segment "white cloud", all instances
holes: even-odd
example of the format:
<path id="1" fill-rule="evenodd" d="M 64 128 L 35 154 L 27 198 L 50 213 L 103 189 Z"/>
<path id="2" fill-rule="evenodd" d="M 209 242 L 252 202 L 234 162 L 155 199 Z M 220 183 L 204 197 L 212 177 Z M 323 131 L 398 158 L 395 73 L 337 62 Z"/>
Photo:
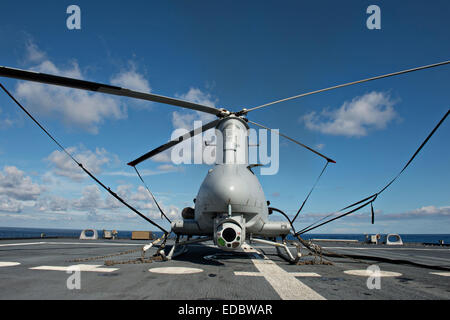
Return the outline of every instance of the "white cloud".
<path id="1" fill-rule="evenodd" d="M 375 210 L 375 221 L 393 220 L 402 221 L 413 219 L 425 219 L 446 218 L 450 218 L 450 206 L 446 206 L 438 207 L 431 205 L 429 206 L 425 206 L 413 210 L 397 213 L 383 213 L 382 210 Z M 366 209 L 354 213 L 344 218 L 346 222 L 347 221 L 370 221 L 371 213 Z M 301 216 L 301 221 L 317 221 L 322 218 L 329 215 L 331 213 L 306 213 Z M 342 212 L 336 213 L 328 217 L 325 221 L 335 217 Z"/>
<path id="2" fill-rule="evenodd" d="M 157 162 L 171 162 L 171 149 L 169 149 L 156 155 L 151 158 L 152 161 Z"/>
<path id="3" fill-rule="evenodd" d="M 32 182 L 30 177 L 15 167 L 5 167 L 0 173 L 0 217 L 16 218 L 20 216 L 31 215 L 33 219 L 45 221 L 82 221 L 127 223 L 132 219 L 139 219 L 135 214 L 131 212 L 120 202 L 95 184 L 84 187 L 80 197 L 76 198 L 54 194 L 54 189 L 51 194 L 41 186 Z M 157 220 L 161 219 L 160 212 L 146 190 L 142 185 L 137 188 L 129 184 L 123 184 L 116 187 L 114 191 L 122 198 L 145 215 Z M 163 204 L 165 200 L 169 201 L 168 197 L 158 197 L 158 201 L 166 214 L 172 218 L 179 217 L 180 210 L 176 206 Z M 61 180 L 50 171 L 51 180 L 47 179 L 53 185 L 58 185 L 57 180 Z M 68 183 L 64 182 L 64 192 Z M 160 168 L 168 171 L 172 168 Z M 41 178 L 48 177 L 47 172 Z"/>
<path id="4" fill-rule="evenodd" d="M 0 195 L 0 212 L 4 212 L 19 213 L 21 212 L 23 208 L 23 204 L 19 201 L 3 195 Z"/>
<path id="5" fill-rule="evenodd" d="M 363 96 L 354 98 L 352 101 L 344 103 L 339 109 L 330 111 L 325 109 L 318 115 L 315 111 L 305 115 L 299 120 L 305 123 L 306 127 L 311 130 L 318 131 L 325 134 L 350 136 L 349 137 L 355 136 L 358 137 L 367 135 L 369 130 L 380 129 L 384 129 L 390 121 L 391 121 L 397 116 L 393 107 L 395 103 L 388 94 L 373 91 Z"/>
<path id="6" fill-rule="evenodd" d="M 172 113 L 172 123 L 175 129 L 183 128 L 189 130 L 189 131 L 193 130 L 194 121 L 202 121 L 202 125 L 212 121 L 217 118 L 213 115 L 199 111 L 195 111 L 179 112 L 176 111 Z M 177 98 L 199 104 L 212 107 L 216 107 L 218 100 L 213 98 L 209 93 L 206 93 L 197 88 L 192 88 L 192 86 L 186 94 L 177 95 L 176 94 Z"/>
<path id="7" fill-rule="evenodd" d="M 325 144 L 316 144 L 315 147 L 315 149 L 320 150 L 322 150 L 325 146 Z"/>
<path id="8" fill-rule="evenodd" d="M 45 159 L 50 162 L 53 167 L 53 171 L 55 175 L 66 177 L 75 181 L 80 181 L 88 177 L 83 170 L 67 155 L 63 151 L 55 150 Z M 83 166 L 85 168 L 94 174 L 98 174 L 102 172 L 102 167 L 106 164 L 110 162 L 110 157 L 113 157 L 103 148 L 96 148 L 95 152 L 88 150 L 84 150 L 78 151 L 78 147 L 71 147 L 66 150 L 75 157 Z"/>
<path id="9" fill-rule="evenodd" d="M 85 187 L 82 191 L 82 195 L 80 198 L 76 199 L 70 201 L 69 206 L 70 209 L 89 213 L 93 216 L 97 216 L 101 212 L 108 214 L 110 210 L 125 209 L 125 207 L 116 199 L 101 189 L 96 185 L 90 185 Z M 116 192 L 119 196 L 125 200 L 128 200 L 131 187 L 126 185 L 122 185 L 117 188 Z M 117 217 L 117 211 L 113 214 Z M 105 210 L 108 212 L 103 212 Z"/>
<path id="10" fill-rule="evenodd" d="M 400 219 L 423 218 L 428 218 L 445 217 L 450 218 L 450 206 L 446 206 L 438 207 L 431 205 L 429 206 L 425 206 L 409 211 L 401 213 L 394 213 L 380 214 L 378 218 L 382 220 L 384 219 L 388 220 L 393 219 Z"/>
<path id="11" fill-rule="evenodd" d="M 183 129 L 189 131 L 193 130 L 194 126 L 199 127 L 215 120 L 216 116 L 206 113 L 198 111 L 174 111 L 172 114 L 172 123 L 174 130 Z M 191 87 L 187 93 L 175 95 L 177 98 L 188 101 L 212 107 L 216 107 L 218 100 L 213 98 L 209 93 L 204 92 L 200 89 Z M 152 161 L 157 162 L 172 162 L 171 155 L 173 149 L 169 149 L 151 158 Z M 202 143 L 201 147 L 194 148 L 194 152 L 199 154 L 192 154 L 192 159 L 202 159 L 203 153 L 205 148 L 203 140 L 202 141 L 198 140 L 198 143 Z M 196 140 L 190 139 L 178 145 L 177 148 L 183 149 L 191 147 Z M 213 129 L 209 129 L 207 134 L 203 133 L 204 138 L 208 136 L 208 141 L 211 140 L 211 135 L 214 136 Z M 171 137 L 173 140 L 183 134 L 178 134 Z"/>
<path id="12" fill-rule="evenodd" d="M 37 202 L 36 200 L 35 209 L 36 209 L 41 212 L 66 212 L 69 208 L 70 203 L 69 200 L 62 197 L 56 196 L 50 196 L 48 197 L 41 197 Z"/>
<path id="13" fill-rule="evenodd" d="M 181 211 L 178 207 L 171 205 L 173 206 L 169 206 L 168 210 L 164 213 L 167 215 L 169 219 L 174 220 L 172 219 L 177 219 L 181 218 Z"/>
<path id="14" fill-rule="evenodd" d="M 136 71 L 136 67 L 134 63 L 130 62 L 130 70 L 125 70 L 114 76 L 111 80 L 112 84 L 120 87 L 146 93 L 150 93 L 151 89 L 150 85 L 147 79 L 144 78 L 144 76 Z"/>
<path id="15" fill-rule="evenodd" d="M 33 114 L 54 118 L 63 122 L 66 126 L 78 128 L 97 135 L 100 125 L 109 120 L 118 120 L 127 118 L 127 106 L 141 107 L 150 105 L 148 101 L 129 99 L 126 102 L 122 99 L 104 94 L 50 85 L 28 82 L 19 82 L 14 93 L 28 107 Z M 66 67 L 58 66 L 32 40 L 28 40 L 25 46 L 25 61 L 29 66 L 30 70 L 83 80 L 86 79 L 77 62 L 73 59 Z M 134 62 L 129 60 L 129 67 L 112 76 L 110 80 L 113 85 L 147 93 L 152 92 L 150 84 L 143 74 L 139 73 Z M 0 125 L 5 127 L 11 120 L 0 120 Z"/>
<path id="16" fill-rule="evenodd" d="M 131 196 L 131 199 L 135 201 L 147 201 L 150 199 L 149 196 L 148 191 L 143 186 L 139 186 L 137 192 Z"/>
<path id="17" fill-rule="evenodd" d="M 126 186 L 119 186 L 117 192 L 120 196 L 128 201 L 133 206 L 144 214 L 146 214 L 152 219 L 157 220 L 161 219 L 161 214 L 159 210 L 149 194 L 145 187 L 139 186 L 136 191 L 132 191 L 132 186 L 128 185 Z M 166 206 L 160 198 L 156 200 L 161 207 L 164 213 L 171 219 L 180 217 L 180 211 L 178 207 L 171 205 Z M 126 191 L 120 195 L 120 190 Z M 137 215 L 133 214 L 128 217 L 134 217 Z"/>
<path id="18" fill-rule="evenodd" d="M 98 132 L 98 126 L 106 119 L 122 119 L 126 117 L 125 108 L 122 108 L 116 100 L 101 94 L 94 93 L 90 93 L 86 91 L 29 82 L 21 82 L 17 85 L 16 92 L 17 97 L 35 114 L 54 117 L 68 125 L 82 128 L 94 134 Z M 58 68 L 49 60 L 43 62 L 38 66 L 32 69 L 41 72 L 82 79 L 81 73 L 77 64 L 74 62 L 71 68 L 64 70 Z"/>
<path id="19" fill-rule="evenodd" d="M 158 165 L 157 169 L 163 172 L 176 172 L 183 171 L 183 168 L 179 167 L 169 164 L 164 164 L 159 166 Z"/>
<path id="20" fill-rule="evenodd" d="M 92 185 L 85 187 L 82 192 L 82 197 L 73 201 L 72 201 L 71 205 L 74 209 L 81 210 L 94 210 L 100 207 L 101 207 L 101 202 L 102 202 L 100 189 L 95 185 Z"/>
<path id="21" fill-rule="evenodd" d="M 172 220 L 181 218 L 181 210 L 177 207 L 173 205 L 166 207 L 165 206 L 160 204 L 162 207 L 163 211 L 168 218 Z M 156 219 L 161 219 L 161 215 L 160 211 L 157 208 L 150 211 L 150 218 L 153 219 L 158 220 Z M 164 216 L 162 219 L 165 219 Z"/>
<path id="22" fill-rule="evenodd" d="M 44 191 L 43 187 L 37 184 L 33 183 L 30 177 L 25 175 L 25 173 L 14 166 L 6 166 L 3 168 L 3 172 L 4 173 L 0 172 L 0 195 L 4 195 L 16 200 L 34 200 Z"/>
<path id="23" fill-rule="evenodd" d="M 215 116 L 207 113 L 196 111 L 176 111 L 172 112 L 172 123 L 174 130 L 183 129 L 190 131 L 194 130 L 194 124 L 199 125 L 204 125 L 216 119 Z M 210 93 L 206 93 L 199 89 L 191 87 L 187 93 L 175 95 L 177 98 L 195 103 L 213 107 L 216 107 L 218 100 L 213 98 Z M 172 162 L 171 156 L 172 150 L 171 148 L 152 157 L 151 160 L 155 162 L 168 163 Z M 159 166 L 159 170 L 165 172 L 178 171 L 182 169 L 172 166 Z M 193 140 L 191 139 L 182 143 L 177 147 L 188 146 L 192 146 Z M 202 152 L 203 154 L 204 146 L 202 141 L 202 148 L 195 148 L 195 151 Z M 147 171 L 147 175 L 158 174 L 158 172 Z M 170 138 L 175 138 L 181 136 L 179 134 Z M 194 123 L 197 121 L 201 121 L 201 123 Z M 208 140 L 211 140 L 210 134 Z"/>
<path id="24" fill-rule="evenodd" d="M 0 130 L 9 128 L 10 127 L 13 125 L 13 120 L 12 120 L 7 116 L 2 116 L 2 109 L 0 109 Z"/>
<path id="25" fill-rule="evenodd" d="M 172 124 L 175 129 L 183 128 L 189 131 L 193 130 L 194 121 L 200 121 L 200 117 L 201 113 L 197 111 L 195 112 L 179 111 L 181 112 L 175 111 L 172 114 Z"/>
<path id="26" fill-rule="evenodd" d="M 191 87 L 188 92 L 184 94 L 178 95 L 176 96 L 181 99 L 207 106 L 214 107 L 215 107 L 217 102 L 218 102 L 218 99 L 214 99 L 211 95 L 211 94 L 203 92 L 203 91 L 197 88 Z"/>
<path id="27" fill-rule="evenodd" d="M 139 174 L 143 177 L 148 176 L 152 176 L 157 175 L 174 172 L 180 172 L 184 170 L 183 168 L 168 164 L 164 164 L 166 165 L 162 165 L 158 166 L 156 170 L 151 170 L 147 169 L 139 170 Z M 134 177 L 138 176 L 134 170 L 129 172 L 125 171 L 117 171 L 105 172 L 104 175 L 115 176 Z M 166 161 L 171 162 L 170 158 Z M 152 160 L 154 160 L 153 157 Z"/>
<path id="28" fill-rule="evenodd" d="M 83 189 L 81 198 L 77 199 L 71 201 L 69 209 L 75 210 L 87 214 L 88 219 L 93 221 L 120 220 L 120 221 L 138 217 L 135 213 L 131 212 L 122 205 L 118 200 L 107 194 L 103 199 L 101 190 L 95 185 L 90 185 Z M 117 194 L 135 208 L 143 214 L 148 216 L 152 219 L 157 220 L 161 220 L 161 215 L 159 210 L 149 195 L 147 191 L 143 186 L 139 186 L 136 192 L 131 185 L 121 185 L 117 187 Z M 180 214 L 179 208 L 173 205 L 166 206 L 162 201 L 158 201 L 166 215 L 170 218 L 177 218 Z M 114 213 L 110 213 L 113 209 Z"/>
<path id="29" fill-rule="evenodd" d="M 34 63 L 39 62 L 45 59 L 47 57 L 46 56 L 45 52 L 41 51 L 33 41 L 29 40 L 28 40 L 26 44 L 26 60 Z"/>

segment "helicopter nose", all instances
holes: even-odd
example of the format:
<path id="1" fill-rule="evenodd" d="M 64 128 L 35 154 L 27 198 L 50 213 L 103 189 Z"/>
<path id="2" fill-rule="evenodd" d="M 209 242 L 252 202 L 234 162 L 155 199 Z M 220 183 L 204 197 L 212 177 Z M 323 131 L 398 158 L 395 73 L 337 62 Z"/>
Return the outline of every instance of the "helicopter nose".
<path id="1" fill-rule="evenodd" d="M 233 179 L 227 178 L 219 181 L 215 181 L 212 185 L 210 192 L 211 196 L 215 198 L 215 200 L 224 204 L 237 204 L 242 202 L 240 198 L 246 198 L 245 192 L 246 194 L 245 189 L 240 188 Z"/>
<path id="2" fill-rule="evenodd" d="M 219 207 L 221 211 L 227 212 L 227 205 L 230 204 L 233 206 L 233 212 L 238 206 L 261 207 L 265 201 L 263 192 L 258 180 L 245 166 L 227 165 L 222 165 L 214 168 L 207 176 L 199 192 L 198 201 L 200 198 L 202 203 L 208 204 L 208 207 L 214 204 Z"/>
<path id="3" fill-rule="evenodd" d="M 217 200 L 226 204 L 241 204 L 249 198 L 249 189 L 244 181 L 239 181 L 239 177 L 233 172 L 225 172 L 222 174 L 212 176 L 209 186 L 212 194 Z"/>

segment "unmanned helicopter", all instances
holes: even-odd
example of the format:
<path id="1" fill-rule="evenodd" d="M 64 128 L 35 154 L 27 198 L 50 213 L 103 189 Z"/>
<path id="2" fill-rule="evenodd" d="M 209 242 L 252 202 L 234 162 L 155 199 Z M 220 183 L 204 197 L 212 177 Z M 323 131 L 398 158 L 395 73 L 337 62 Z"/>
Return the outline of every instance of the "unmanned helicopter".
<path id="1" fill-rule="evenodd" d="M 171 148 L 176 145 L 210 129 L 215 129 L 218 137 L 216 150 L 216 163 L 208 172 L 200 187 L 194 202 L 195 206 L 182 209 L 182 220 L 170 221 L 166 216 L 148 187 L 146 187 L 162 214 L 171 224 L 171 230 L 168 231 L 145 216 L 126 202 L 110 189 L 105 186 L 62 147 L 16 99 L 0 84 L 2 88 L 50 138 L 54 140 L 86 173 L 119 201 L 164 232 L 164 242 L 172 231 L 176 236 L 176 240 L 169 253 L 160 252 L 168 259 L 173 258 L 178 247 L 183 247 L 189 244 L 213 240 L 218 248 L 229 251 L 239 250 L 246 241 L 263 243 L 275 246 L 281 256 L 280 247 L 285 250 L 287 260 L 294 262 L 300 258 L 299 246 L 296 257 L 289 251 L 285 239 L 290 233 L 296 236 L 358 210 L 372 203 L 398 176 L 379 192 L 345 208 L 351 210 L 320 224 L 312 225 L 296 232 L 293 225 L 308 197 L 292 220 L 279 209 L 270 207 L 260 183 L 252 168 L 259 165 L 249 163 L 248 156 L 249 145 L 248 140 L 249 124 L 270 130 L 272 129 L 247 119 L 251 112 L 283 102 L 331 90 L 426 69 L 447 65 L 450 61 L 437 63 L 355 81 L 305 93 L 235 112 L 222 108 L 217 108 L 187 101 L 128 89 L 110 85 L 7 67 L 0 67 L 0 76 L 5 77 L 114 95 L 156 102 L 211 114 L 218 118 L 151 151 L 127 164 L 135 169 L 140 179 L 145 183 L 135 166 Z M 279 135 L 325 159 L 327 165 L 335 161 L 310 147 L 277 131 Z M 284 215 L 288 221 L 270 221 L 268 216 L 274 212 L 278 212 Z M 147 251 L 154 243 L 143 248 Z M 187 240 L 179 241 L 186 235 Z M 429 140 L 430 135 L 421 147 Z M 446 118 L 448 112 L 439 124 Z M 276 241 L 281 237 L 281 242 Z"/>

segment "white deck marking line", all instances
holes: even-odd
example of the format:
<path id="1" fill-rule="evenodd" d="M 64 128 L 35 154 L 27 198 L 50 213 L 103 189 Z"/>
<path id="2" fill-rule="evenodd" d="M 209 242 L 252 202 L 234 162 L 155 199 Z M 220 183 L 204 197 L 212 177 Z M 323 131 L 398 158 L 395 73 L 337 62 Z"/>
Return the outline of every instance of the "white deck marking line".
<path id="1" fill-rule="evenodd" d="M 244 272 L 236 271 L 233 273 L 237 276 L 264 276 L 261 273 L 257 272 Z"/>
<path id="2" fill-rule="evenodd" d="M 366 269 L 362 269 L 364 270 L 348 270 L 344 271 L 345 274 L 357 276 L 369 277 L 375 274 L 371 272 Z M 379 273 L 377 275 L 381 277 L 399 277 L 403 275 L 401 273 L 386 271 L 379 271 Z"/>
<path id="3" fill-rule="evenodd" d="M 14 243 L 0 244 L 0 247 L 14 246 L 18 246 L 35 245 L 44 244 L 47 242 L 34 242 L 32 243 Z"/>
<path id="4" fill-rule="evenodd" d="M 277 293 L 282 300 L 325 300 L 325 298 L 299 280 L 276 264 L 276 263 L 264 256 L 263 259 L 258 255 L 259 252 L 246 244 L 241 247 L 245 252 L 252 253 L 256 257 L 252 261 L 261 274 L 269 283 Z"/>
<path id="5" fill-rule="evenodd" d="M 271 260 L 255 259 L 251 259 L 257 269 L 262 273 L 265 278 L 271 285 L 283 300 L 325 300 L 325 298 L 309 287 L 304 284 L 292 275 L 285 271 Z"/>
<path id="6" fill-rule="evenodd" d="M 328 249 L 337 249 L 356 250 L 404 250 L 423 251 L 450 251 L 450 249 L 443 249 L 435 248 L 437 249 L 427 248 L 380 248 L 376 248 L 352 247 L 323 247 L 321 248 Z"/>
<path id="7" fill-rule="evenodd" d="M 321 277 L 321 275 L 313 272 L 293 272 L 289 274 L 293 275 L 295 277 Z"/>
<path id="8" fill-rule="evenodd" d="M 430 274 L 438 275 L 441 276 L 450 277 L 450 272 L 430 272 Z"/>
<path id="9" fill-rule="evenodd" d="M 217 245 L 212 245 L 214 244 L 209 245 L 207 244 L 203 244 L 199 243 L 201 244 L 193 244 L 191 245 L 199 246 L 203 246 L 212 248 L 216 248 L 217 250 Z M 263 246 L 257 245 L 256 248 L 265 249 L 275 248 L 273 247 L 275 246 Z M 294 246 L 286 246 L 290 249 L 296 249 L 296 247 Z"/>
<path id="10" fill-rule="evenodd" d="M 196 268 L 178 267 L 162 267 L 158 268 L 153 268 L 149 269 L 149 273 L 150 272 L 162 274 L 190 274 L 199 273 L 203 272 L 203 269 Z"/>
<path id="11" fill-rule="evenodd" d="M 291 272 L 289 274 L 295 277 L 322 277 L 319 274 L 311 272 Z M 262 276 L 264 275 L 259 272 L 241 272 L 237 271 L 233 273 L 237 276 Z"/>
<path id="12" fill-rule="evenodd" d="M 439 260 L 447 262 L 450 262 L 450 259 L 440 258 L 440 257 L 424 256 L 413 256 L 415 257 L 424 258 L 428 260 Z"/>
<path id="13" fill-rule="evenodd" d="M 32 243 L 16 243 L 0 244 L 0 247 L 17 246 L 38 245 L 48 244 L 59 245 L 88 245 L 109 246 L 142 246 L 146 244 L 142 243 L 112 243 L 90 242 L 34 242 Z"/>
<path id="14" fill-rule="evenodd" d="M 450 262 L 450 260 L 442 258 L 429 256 L 423 256 L 414 254 L 400 253 L 397 252 L 396 255 L 397 258 L 405 258 L 419 260 L 419 261 L 424 260 L 427 262 L 429 262 L 432 260 L 441 260 L 446 262 Z"/>
<path id="15" fill-rule="evenodd" d="M 22 263 L 16 262 L 0 262 L 0 267 L 7 267 L 20 265 Z"/>
<path id="16" fill-rule="evenodd" d="M 440 263 L 436 261 L 439 261 L 450 262 L 450 259 L 441 258 L 439 257 L 427 256 L 417 255 L 415 252 L 414 254 L 410 253 L 403 253 L 397 252 L 396 255 L 397 258 L 403 258 L 410 259 L 410 260 L 414 259 L 419 262 L 421 261 L 425 261 L 429 263 L 431 261 L 435 259 L 436 263 Z M 379 249 L 377 250 L 384 250 L 380 248 L 369 248 L 373 250 Z M 418 250 L 427 250 L 425 249 L 415 249 Z M 376 257 L 380 257 L 380 255 L 375 255 Z M 388 256 L 389 260 L 393 258 Z M 388 249 L 395 250 L 394 248 L 390 248 Z M 381 255 L 383 254 L 381 253 L 377 253 Z M 402 248 L 405 249 L 407 248 Z M 434 249 L 429 249 L 432 250 Z"/>
<path id="17" fill-rule="evenodd" d="M 67 267 L 61 266 L 42 266 L 30 268 L 28 269 L 35 270 L 56 271 L 74 271 L 74 268 L 79 268 L 80 271 L 89 272 L 113 272 L 120 269 L 116 268 L 108 268 L 100 267 L 103 265 L 95 265 L 77 264 L 79 265 L 65 266 Z"/>
<path id="18" fill-rule="evenodd" d="M 74 245 L 87 245 L 114 246 L 143 246 L 146 244 L 144 243 L 110 243 L 92 242 L 43 242 L 46 244 L 55 244 Z"/>

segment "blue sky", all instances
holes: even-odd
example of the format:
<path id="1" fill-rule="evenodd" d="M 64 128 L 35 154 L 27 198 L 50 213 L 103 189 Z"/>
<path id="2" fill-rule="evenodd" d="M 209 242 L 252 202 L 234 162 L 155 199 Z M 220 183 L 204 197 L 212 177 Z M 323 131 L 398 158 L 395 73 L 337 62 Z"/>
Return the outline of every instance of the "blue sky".
<path id="1" fill-rule="evenodd" d="M 187 99 L 237 111 L 301 93 L 368 77 L 447 60 L 450 56 L 450 4 L 446 1 L 357 1 L 329 1 L 130 1 L 126 2 L 76 1 L 81 9 L 81 30 L 67 30 L 66 9 L 73 2 L 59 1 L 3 1 L 0 16 L 0 65 L 58 73 L 94 81 L 132 87 L 158 94 Z M 449 107 L 450 67 L 446 66 L 313 95 L 252 112 L 248 119 L 279 130 L 338 161 L 330 165 L 296 224 L 298 228 L 379 190 L 398 172 Z M 203 116 L 169 106 L 24 83 L 9 79 L 0 79 L 66 147 L 91 167 L 106 184 L 119 191 L 145 213 L 158 219 L 158 214 L 127 162 L 168 140 L 173 130 Z M 0 226 L 131 229 L 148 229 L 147 223 L 119 206 L 78 171 L 57 151 L 56 146 L 31 123 L 4 94 L 0 94 Z M 450 225 L 449 124 L 447 120 L 403 175 L 375 202 L 376 224 L 371 226 L 368 210 L 315 230 L 324 233 L 396 232 L 401 233 L 448 233 Z M 259 177 L 267 198 L 273 205 L 291 214 L 297 210 L 324 164 L 321 158 L 281 139 L 280 169 L 277 175 Z M 208 169 L 206 165 L 176 165 L 159 161 L 147 161 L 139 166 L 152 190 L 168 212 L 175 217 L 184 206 L 190 206 Z M 381 8 L 381 30 L 368 30 L 366 8 L 375 3 Z"/>

